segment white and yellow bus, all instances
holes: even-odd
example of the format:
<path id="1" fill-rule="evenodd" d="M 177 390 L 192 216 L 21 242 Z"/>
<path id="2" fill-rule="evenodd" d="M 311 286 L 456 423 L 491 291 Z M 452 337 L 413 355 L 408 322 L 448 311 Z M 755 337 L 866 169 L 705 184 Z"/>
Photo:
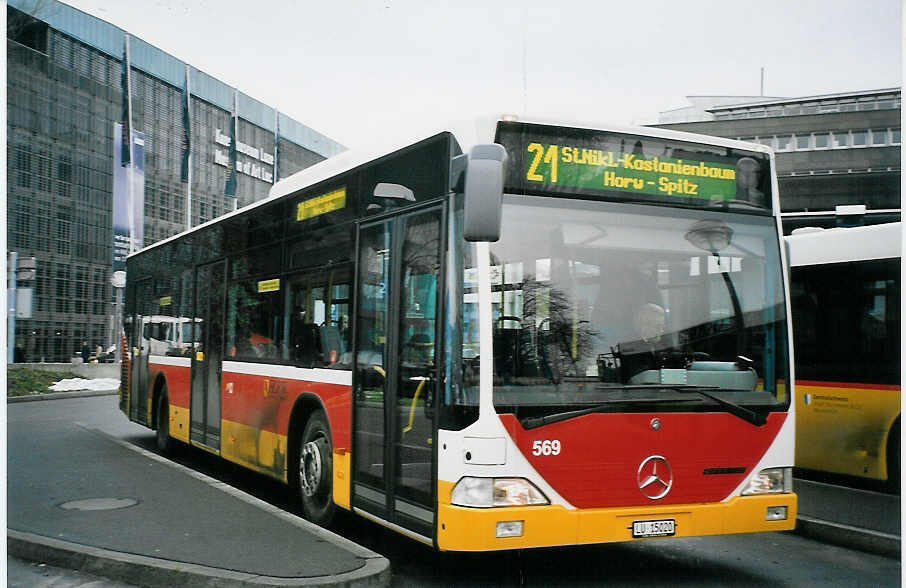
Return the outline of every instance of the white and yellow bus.
<path id="1" fill-rule="evenodd" d="M 892 488 L 900 488 L 900 333 L 902 312 L 900 304 L 901 222 L 861 227 L 822 229 L 799 229 L 786 238 L 791 269 L 791 297 L 795 353 L 797 433 L 796 466 L 803 469 L 887 481 Z"/>

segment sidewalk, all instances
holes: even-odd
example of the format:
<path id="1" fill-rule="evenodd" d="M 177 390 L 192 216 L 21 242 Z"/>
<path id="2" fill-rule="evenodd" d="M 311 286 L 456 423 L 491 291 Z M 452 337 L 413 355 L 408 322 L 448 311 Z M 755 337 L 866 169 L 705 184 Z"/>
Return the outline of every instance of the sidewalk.
<path id="1" fill-rule="evenodd" d="M 128 443 L 65 420 L 46 420 L 48 424 L 24 418 L 35 414 L 23 405 L 17 415 L 8 415 L 8 553 L 14 556 L 144 586 L 386 586 L 390 579 L 389 562 L 380 555 L 240 491 Z"/>
<path id="2" fill-rule="evenodd" d="M 794 489 L 799 497 L 799 505 L 796 532 L 825 542 L 896 558 L 901 556 L 901 537 L 900 496 L 837 486 L 796 478 L 794 482 Z"/>

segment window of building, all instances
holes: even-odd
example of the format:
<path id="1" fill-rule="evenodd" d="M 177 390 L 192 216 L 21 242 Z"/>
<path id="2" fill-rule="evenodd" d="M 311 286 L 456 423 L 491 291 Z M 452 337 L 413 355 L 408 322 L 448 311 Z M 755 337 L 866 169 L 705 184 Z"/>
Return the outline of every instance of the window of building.
<path id="1" fill-rule="evenodd" d="M 832 147 L 837 148 L 844 148 L 850 146 L 850 139 L 848 131 L 837 131 L 832 133 Z"/>
<path id="2" fill-rule="evenodd" d="M 868 135 L 867 131 L 852 131 L 852 146 L 856 147 L 861 146 L 866 146 L 868 139 Z"/>
<path id="3" fill-rule="evenodd" d="M 887 143 L 887 129 L 872 129 L 871 132 L 871 145 L 883 145 Z"/>
<path id="4" fill-rule="evenodd" d="M 830 133 L 817 133 L 814 135 L 815 145 L 815 149 L 827 149 L 830 145 Z"/>
<path id="5" fill-rule="evenodd" d="M 777 151 L 787 151 L 792 150 L 792 135 L 782 135 L 777 137 Z"/>
<path id="6" fill-rule="evenodd" d="M 901 144 L 901 137 L 900 135 L 901 131 L 898 127 L 894 129 L 891 129 L 891 144 Z"/>
<path id="7" fill-rule="evenodd" d="M 810 143 L 810 135 L 796 135 L 796 150 L 805 150 L 809 149 Z"/>

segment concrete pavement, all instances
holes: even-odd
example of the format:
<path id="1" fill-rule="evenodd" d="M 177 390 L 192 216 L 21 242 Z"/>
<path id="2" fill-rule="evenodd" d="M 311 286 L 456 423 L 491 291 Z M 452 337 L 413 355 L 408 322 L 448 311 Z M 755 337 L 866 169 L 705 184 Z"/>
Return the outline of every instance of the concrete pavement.
<path id="1" fill-rule="evenodd" d="M 23 423 L 8 414 L 8 552 L 14 556 L 138 585 L 317 586 L 381 586 L 390 583 L 389 562 L 383 557 L 223 483 L 99 431 L 61 418 L 49 429 Z M 797 480 L 795 488 L 801 497 L 796 531 L 820 540 L 898 558 L 900 553 L 899 496 L 880 495 Z M 9 403 L 82 397 L 78 392 L 9 399 Z M 65 468 L 41 467 L 62 449 L 68 455 Z"/>
<path id="2" fill-rule="evenodd" d="M 142 586 L 386 586 L 390 579 L 389 563 L 384 557 L 236 489 L 142 449 L 66 418 L 67 401 L 48 402 L 60 411 L 29 411 L 29 405 L 8 405 L 8 553 L 13 556 Z"/>

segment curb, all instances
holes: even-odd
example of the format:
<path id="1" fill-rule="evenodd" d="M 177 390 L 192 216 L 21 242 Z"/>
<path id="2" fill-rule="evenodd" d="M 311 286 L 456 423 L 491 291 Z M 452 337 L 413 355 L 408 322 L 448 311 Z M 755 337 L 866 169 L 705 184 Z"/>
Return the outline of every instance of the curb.
<path id="1" fill-rule="evenodd" d="M 872 530 L 813 518 L 802 515 L 798 515 L 795 533 L 828 543 L 898 559 L 902 556 L 900 536 Z"/>
<path id="2" fill-rule="evenodd" d="M 391 577 L 390 563 L 388 559 L 328 530 L 297 517 L 229 485 L 156 454 L 115 438 L 102 431 L 75 422 L 86 431 L 104 436 L 112 442 L 173 468 L 318 536 L 320 540 L 334 544 L 338 548 L 345 549 L 364 560 L 363 566 L 353 571 L 327 576 L 290 578 L 259 575 L 103 549 L 7 528 L 7 553 L 29 561 L 35 561 L 141 586 L 158 587 L 184 586 L 191 587 L 306 586 L 356 588 L 382 588 L 389 585 Z"/>
<path id="3" fill-rule="evenodd" d="M 76 398 L 100 396 L 117 395 L 119 390 L 102 390 L 98 391 L 92 390 L 51 393 L 42 393 L 26 396 L 6 397 L 7 404 L 16 403 L 42 401 L 72 398 Z"/>
<path id="4" fill-rule="evenodd" d="M 256 575 L 215 568 L 112 551 L 63 541 L 29 533 L 7 529 L 7 553 L 22 559 L 47 563 L 57 567 L 75 570 L 117 581 L 152 587 L 168 587 L 176 585 L 191 587 L 209 587 L 213 585 L 226 587 L 269 586 L 287 587 L 291 586 L 346 587 L 350 588 L 387 586 L 390 578 L 389 563 L 385 558 L 367 560 L 361 569 L 341 575 L 312 578 L 286 578 Z"/>

